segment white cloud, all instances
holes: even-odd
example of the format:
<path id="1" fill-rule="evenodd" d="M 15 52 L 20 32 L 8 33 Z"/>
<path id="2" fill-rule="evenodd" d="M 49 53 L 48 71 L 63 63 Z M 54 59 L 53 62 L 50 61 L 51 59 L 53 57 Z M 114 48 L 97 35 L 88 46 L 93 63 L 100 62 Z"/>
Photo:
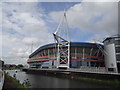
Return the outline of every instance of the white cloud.
<path id="1" fill-rule="evenodd" d="M 31 37 L 26 37 L 23 39 L 23 43 L 27 44 L 28 45 L 32 45 L 32 43 L 37 44 L 39 44 L 40 43 L 38 39 L 39 38 Z"/>
<path id="2" fill-rule="evenodd" d="M 70 27 L 76 27 L 80 29 L 81 30 L 88 32 L 89 30 L 89 32 L 102 33 L 100 32 L 105 33 L 109 35 L 117 34 L 118 28 L 118 3 L 112 2 L 81 2 L 83 3 L 77 4 L 73 6 L 67 10 L 67 16 L 68 22 Z M 59 11 L 61 12 L 51 12 L 50 15 L 52 19 L 56 22 L 60 21 L 59 20 L 59 17 L 62 16 L 63 12 L 64 11 Z"/>
<path id="3" fill-rule="evenodd" d="M 92 37 L 87 41 L 85 42 L 98 43 L 103 44 L 103 40 L 107 37 L 109 37 L 109 35 L 105 34 L 94 34 L 96 35 L 92 35 L 94 36 Z M 102 38 L 101 39 L 101 37 L 102 37 Z"/>
<path id="4" fill-rule="evenodd" d="M 17 57 L 26 57 L 27 58 L 30 53 L 28 52 L 23 48 L 12 48 L 12 49 L 9 53 L 9 55 Z"/>
<path id="5" fill-rule="evenodd" d="M 31 14 L 27 13 L 18 13 L 17 17 L 21 20 L 22 20 L 26 23 L 31 23 L 40 24 L 44 24 L 44 22 L 41 23 L 39 20 L 29 15 Z"/>
<path id="6" fill-rule="evenodd" d="M 19 47 L 21 44 L 21 39 L 20 39 L 15 36 L 13 36 L 9 34 L 4 34 L 3 32 L 2 37 L 2 41 L 3 39 L 2 45 L 6 47 L 11 48 L 12 48 L 14 44 L 15 47 Z"/>
<path id="7" fill-rule="evenodd" d="M 42 10 L 39 5 L 39 9 L 37 6 L 38 3 L 26 3 L 11 2 L 7 3 L 3 3 L 3 21 L 2 19 L 3 24 L 2 28 L 3 30 L 3 34 L 2 32 L 3 39 L 2 46 L 5 47 L 2 52 L 4 57 L 3 58 L 6 63 L 26 63 L 27 57 L 30 55 L 31 51 L 31 45 L 33 41 L 33 50 L 37 48 L 38 48 L 38 46 L 48 43 L 52 41 L 52 35 L 48 30 L 49 27 L 46 24 L 46 23 L 42 17 L 44 15 Z M 21 57 L 25 57 L 23 59 Z M 20 61 L 21 59 L 23 60 L 21 61 Z M 8 59 L 11 58 L 10 60 Z"/>

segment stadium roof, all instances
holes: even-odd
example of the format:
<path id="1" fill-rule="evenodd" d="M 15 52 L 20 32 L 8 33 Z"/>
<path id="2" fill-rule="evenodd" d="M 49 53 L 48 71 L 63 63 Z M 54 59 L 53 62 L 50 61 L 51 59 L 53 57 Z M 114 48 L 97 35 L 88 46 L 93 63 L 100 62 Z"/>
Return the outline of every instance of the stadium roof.
<path id="1" fill-rule="evenodd" d="M 98 48 L 96 43 L 82 42 L 71 42 L 70 45 L 70 47 L 89 47 Z M 40 51 L 46 49 L 50 48 L 48 49 L 52 48 L 57 47 L 57 44 L 55 43 L 49 43 L 51 44 L 47 44 L 45 45 L 40 47 L 32 53 L 29 57 L 30 58 L 36 54 Z M 98 44 L 101 46 L 104 46 L 100 44 Z"/>

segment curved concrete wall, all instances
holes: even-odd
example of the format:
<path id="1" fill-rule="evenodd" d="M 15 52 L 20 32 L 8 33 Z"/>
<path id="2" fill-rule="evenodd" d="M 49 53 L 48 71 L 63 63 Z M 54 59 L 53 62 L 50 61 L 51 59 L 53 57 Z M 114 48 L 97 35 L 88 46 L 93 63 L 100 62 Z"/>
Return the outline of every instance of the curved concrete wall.
<path id="1" fill-rule="evenodd" d="M 105 50 L 107 53 L 107 55 L 105 55 L 105 65 L 107 69 L 108 70 L 112 68 L 114 71 L 115 72 L 117 72 L 116 57 L 115 50 L 115 45 L 113 44 L 107 44 L 109 45 L 105 45 Z"/>

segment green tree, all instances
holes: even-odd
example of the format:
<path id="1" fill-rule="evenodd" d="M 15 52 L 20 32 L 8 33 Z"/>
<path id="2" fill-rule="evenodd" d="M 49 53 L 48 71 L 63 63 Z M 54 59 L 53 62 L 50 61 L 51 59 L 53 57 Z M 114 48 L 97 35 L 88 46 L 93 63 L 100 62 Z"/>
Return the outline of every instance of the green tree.
<path id="1" fill-rule="evenodd" d="M 25 67 L 21 64 L 18 64 L 17 66 L 18 68 L 22 68 Z"/>

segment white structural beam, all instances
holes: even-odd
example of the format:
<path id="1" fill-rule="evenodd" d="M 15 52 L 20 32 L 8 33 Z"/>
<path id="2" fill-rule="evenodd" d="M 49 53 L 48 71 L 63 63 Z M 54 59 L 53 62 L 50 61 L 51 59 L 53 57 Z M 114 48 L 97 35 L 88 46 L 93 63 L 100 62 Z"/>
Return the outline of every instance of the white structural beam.
<path id="1" fill-rule="evenodd" d="M 68 25 L 66 16 L 66 12 L 65 11 L 62 19 L 60 23 L 57 28 L 56 32 L 54 33 L 53 34 L 55 40 L 57 44 L 57 60 L 58 62 L 57 67 L 60 68 L 69 68 L 70 58 L 70 37 Z M 65 27 L 64 32 L 61 28 L 64 23 Z M 65 39 L 62 37 L 67 37 Z M 64 35 L 66 36 L 61 36 Z M 65 33 L 66 31 L 66 35 Z M 62 33 L 64 34 L 61 34 Z"/>

